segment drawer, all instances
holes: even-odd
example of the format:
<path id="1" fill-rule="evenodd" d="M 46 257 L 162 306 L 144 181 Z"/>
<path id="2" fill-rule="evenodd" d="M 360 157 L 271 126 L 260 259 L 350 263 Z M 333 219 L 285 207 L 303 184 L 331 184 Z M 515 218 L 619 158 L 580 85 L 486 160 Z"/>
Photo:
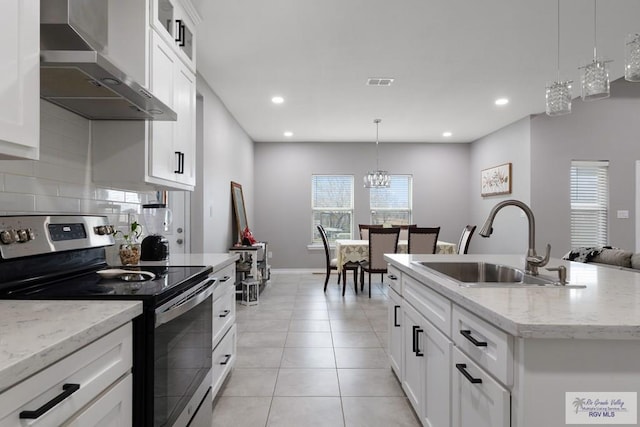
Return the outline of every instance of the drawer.
<path id="1" fill-rule="evenodd" d="M 0 427 L 12 427 L 25 425 L 36 426 L 58 426 L 66 422 L 81 408 L 93 400 L 125 374 L 131 372 L 132 362 L 132 327 L 130 323 L 121 327 L 55 363 L 2 393 L 0 400 Z M 43 414 L 29 423 L 19 419 L 21 411 L 35 411 L 64 393 L 63 388 L 64 384 L 78 384 L 79 388 Z"/>
<path id="2" fill-rule="evenodd" d="M 212 383 L 212 392 L 214 397 L 216 396 L 227 375 L 231 370 L 235 362 L 237 356 L 236 345 L 236 326 L 235 323 L 212 352 L 212 372 L 213 376 Z"/>
<path id="3" fill-rule="evenodd" d="M 132 374 L 130 373 L 115 385 L 110 388 L 87 408 L 71 420 L 65 427 L 92 427 L 96 426 L 113 427 L 120 427 L 131 426 L 132 420 L 132 409 L 133 405 L 132 398 Z"/>
<path id="4" fill-rule="evenodd" d="M 464 309 L 454 305 L 453 312 L 452 338 L 457 346 L 469 356 L 472 360 L 492 374 L 500 381 L 507 386 L 511 386 L 513 382 L 513 337 Z"/>
<path id="5" fill-rule="evenodd" d="M 214 301 L 222 295 L 226 293 L 228 287 L 235 287 L 235 263 L 231 263 L 231 264 L 219 270 L 213 272 L 210 277 L 218 279 L 218 282 L 213 292 L 213 299 Z"/>
<path id="6" fill-rule="evenodd" d="M 452 305 L 449 300 L 406 274 L 402 276 L 402 283 L 403 295 L 406 301 L 410 303 L 418 312 L 443 332 L 448 337 L 451 333 L 451 317 Z"/>
<path id="7" fill-rule="evenodd" d="M 388 272 L 384 278 L 384 282 L 399 295 L 402 295 L 402 290 L 401 286 L 402 282 L 402 273 L 399 269 L 392 265 L 388 263 Z"/>
<path id="8" fill-rule="evenodd" d="M 494 379 L 458 349 L 454 348 L 453 352 L 451 397 L 452 419 L 452 427 L 459 427 L 471 426 L 478 427 L 510 427 L 511 399 L 510 392 Z"/>
<path id="9" fill-rule="evenodd" d="M 214 348 L 227 331 L 231 324 L 235 323 L 236 313 L 235 287 L 231 286 L 225 286 L 226 292 L 213 301 L 212 322 L 213 337 L 212 338 L 212 348 Z"/>

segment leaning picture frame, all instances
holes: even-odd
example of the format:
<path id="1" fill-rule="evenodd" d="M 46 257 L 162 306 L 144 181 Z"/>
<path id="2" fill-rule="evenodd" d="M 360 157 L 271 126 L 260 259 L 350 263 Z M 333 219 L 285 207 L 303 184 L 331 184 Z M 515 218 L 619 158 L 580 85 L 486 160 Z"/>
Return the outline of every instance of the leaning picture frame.
<path id="1" fill-rule="evenodd" d="M 242 241 L 242 234 L 247 227 L 248 229 L 248 224 L 245 207 L 244 199 L 243 194 L 242 185 L 238 183 L 231 181 L 231 189 L 233 209 L 234 214 L 235 218 L 235 225 L 236 233 L 238 241 Z"/>
<path id="2" fill-rule="evenodd" d="M 485 169 L 481 171 L 481 196 L 483 197 L 506 194 L 510 194 L 512 191 L 512 163 L 506 163 L 500 165 Z"/>

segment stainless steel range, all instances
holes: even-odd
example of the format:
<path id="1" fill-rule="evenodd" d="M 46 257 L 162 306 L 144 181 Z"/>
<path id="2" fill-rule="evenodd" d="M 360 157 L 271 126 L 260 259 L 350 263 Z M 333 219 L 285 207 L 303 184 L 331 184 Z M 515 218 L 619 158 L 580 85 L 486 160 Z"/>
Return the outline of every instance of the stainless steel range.
<path id="1" fill-rule="evenodd" d="M 212 292 L 216 279 L 209 276 L 212 267 L 192 266 L 163 266 L 125 267 L 133 272 L 142 269 L 154 273 L 154 278 L 147 281 L 148 275 L 124 275 L 132 282 L 116 278 L 106 279 L 96 272 L 108 268 L 104 248 L 114 244 L 114 229 L 105 216 L 77 215 L 0 216 L 0 299 L 72 299 L 139 300 L 143 302 L 143 314 L 134 320 L 133 408 L 132 426 L 168 426 L 211 425 L 211 390 Z"/>

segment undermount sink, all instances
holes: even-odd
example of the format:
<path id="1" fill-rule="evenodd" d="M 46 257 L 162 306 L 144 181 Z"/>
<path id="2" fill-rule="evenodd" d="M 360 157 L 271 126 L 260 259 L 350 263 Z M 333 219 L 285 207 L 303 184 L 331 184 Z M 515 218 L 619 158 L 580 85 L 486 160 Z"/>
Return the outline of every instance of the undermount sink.
<path id="1" fill-rule="evenodd" d="M 411 263 L 434 270 L 459 282 L 459 285 L 470 287 L 517 287 L 530 286 L 584 288 L 584 286 L 572 285 L 560 285 L 555 279 L 538 276 L 527 275 L 521 270 L 509 266 L 484 262 L 432 262 L 414 261 Z"/>

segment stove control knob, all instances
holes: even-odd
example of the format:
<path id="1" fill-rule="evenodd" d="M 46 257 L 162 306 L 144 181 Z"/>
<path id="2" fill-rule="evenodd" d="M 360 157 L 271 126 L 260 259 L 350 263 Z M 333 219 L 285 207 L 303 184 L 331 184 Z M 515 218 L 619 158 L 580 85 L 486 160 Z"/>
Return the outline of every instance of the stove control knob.
<path id="1" fill-rule="evenodd" d="M 0 232 L 0 241 L 4 244 L 10 244 L 17 240 L 17 235 L 15 231 L 13 230 L 4 230 Z"/>
<path id="2" fill-rule="evenodd" d="M 28 236 L 26 230 L 22 229 L 21 229 L 17 231 L 18 238 L 17 241 L 21 243 L 23 243 L 27 241 L 28 240 Z"/>
<path id="3" fill-rule="evenodd" d="M 115 227 L 112 225 L 107 225 L 107 234 L 112 235 L 115 233 Z"/>
<path id="4" fill-rule="evenodd" d="M 26 230 L 28 237 L 28 241 L 35 240 L 36 237 L 34 231 L 30 228 Z"/>
<path id="5" fill-rule="evenodd" d="M 107 230 L 105 226 L 99 226 L 95 228 L 95 232 L 96 231 L 98 235 L 103 235 L 107 234 Z"/>

